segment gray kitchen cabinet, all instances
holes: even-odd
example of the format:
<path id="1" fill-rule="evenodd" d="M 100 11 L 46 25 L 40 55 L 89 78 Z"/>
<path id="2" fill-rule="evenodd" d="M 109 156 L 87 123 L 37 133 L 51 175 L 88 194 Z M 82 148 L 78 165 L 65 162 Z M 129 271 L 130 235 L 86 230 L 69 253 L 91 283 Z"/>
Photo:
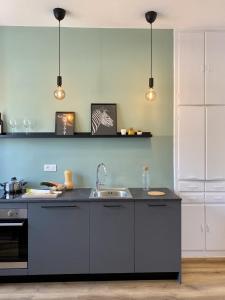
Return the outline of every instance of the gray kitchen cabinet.
<path id="1" fill-rule="evenodd" d="M 92 202 L 90 208 L 90 273 L 129 273 L 134 272 L 134 202 L 118 201 L 105 201 L 103 202 Z"/>
<path id="2" fill-rule="evenodd" d="M 177 201 L 167 201 L 156 200 L 152 201 L 136 201 L 135 204 L 135 273 L 156 272 L 180 272 L 181 254 L 181 204 Z"/>
<path id="3" fill-rule="evenodd" d="M 28 210 L 29 229 L 28 238 L 28 275 L 51 274 L 76 274 L 89 273 L 89 203 L 72 202 L 48 203 L 41 202 L 43 203 L 28 203 Z"/>

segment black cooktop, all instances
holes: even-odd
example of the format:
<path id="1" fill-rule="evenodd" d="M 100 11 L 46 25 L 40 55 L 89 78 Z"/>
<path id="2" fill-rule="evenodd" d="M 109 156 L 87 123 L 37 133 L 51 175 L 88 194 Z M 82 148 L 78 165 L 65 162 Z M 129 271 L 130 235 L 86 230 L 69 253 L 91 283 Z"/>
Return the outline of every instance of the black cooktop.
<path id="1" fill-rule="evenodd" d="M 19 194 L 12 194 L 1 192 L 0 193 L 0 199 L 9 199 L 10 200 L 15 198 L 19 196 L 17 195 L 21 195 Z"/>

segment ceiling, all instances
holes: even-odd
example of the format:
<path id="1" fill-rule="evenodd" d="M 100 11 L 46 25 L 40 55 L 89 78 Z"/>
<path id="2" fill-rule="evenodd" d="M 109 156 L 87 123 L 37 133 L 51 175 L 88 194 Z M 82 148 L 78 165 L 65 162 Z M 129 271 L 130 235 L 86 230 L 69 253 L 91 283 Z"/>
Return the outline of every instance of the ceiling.
<path id="1" fill-rule="evenodd" d="M 53 7 L 61 7 L 67 10 L 68 14 L 62 22 L 62 26 L 69 27 L 112 28 L 146 28 L 148 25 L 144 17 L 144 13 L 149 10 L 154 10 L 158 12 L 158 17 L 154 24 L 154 28 L 173 28 L 202 29 L 200 28 L 210 29 L 225 28 L 225 0 L 7 0 L 0 0 L 1 5 L 0 16 L 0 26 L 56 26 L 56 21 L 53 16 L 52 11 Z"/>

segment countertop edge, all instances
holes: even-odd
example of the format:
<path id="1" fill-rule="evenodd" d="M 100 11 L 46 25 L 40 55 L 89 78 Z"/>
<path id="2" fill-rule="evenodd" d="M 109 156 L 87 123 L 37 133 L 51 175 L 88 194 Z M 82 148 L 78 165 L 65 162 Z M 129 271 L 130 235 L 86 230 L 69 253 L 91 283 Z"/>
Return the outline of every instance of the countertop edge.
<path id="1" fill-rule="evenodd" d="M 171 190 L 167 188 L 153 188 L 149 190 L 165 191 L 166 195 L 162 196 L 149 196 L 146 191 L 141 188 L 129 188 L 133 198 L 125 198 L 103 199 L 104 198 L 99 199 L 89 198 L 91 188 L 78 188 L 73 190 L 64 192 L 62 195 L 56 198 L 52 199 L 34 198 L 36 199 L 22 198 L 21 196 L 11 199 L 0 199 L 0 205 L 4 203 L 39 203 L 46 202 L 44 203 L 65 202 L 92 202 L 119 201 L 130 202 L 139 200 L 142 201 L 149 201 L 153 200 L 162 201 L 182 201 L 182 199 L 178 196 Z"/>

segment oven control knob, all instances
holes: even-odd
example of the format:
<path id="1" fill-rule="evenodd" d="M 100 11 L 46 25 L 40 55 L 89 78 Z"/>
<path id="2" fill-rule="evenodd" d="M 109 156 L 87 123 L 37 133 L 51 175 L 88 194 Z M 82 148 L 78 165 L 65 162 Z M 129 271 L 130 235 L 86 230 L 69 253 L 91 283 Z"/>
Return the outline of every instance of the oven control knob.
<path id="1" fill-rule="evenodd" d="M 8 213 L 8 217 L 13 217 L 17 216 L 17 212 L 13 211 L 14 210 L 9 210 Z"/>

